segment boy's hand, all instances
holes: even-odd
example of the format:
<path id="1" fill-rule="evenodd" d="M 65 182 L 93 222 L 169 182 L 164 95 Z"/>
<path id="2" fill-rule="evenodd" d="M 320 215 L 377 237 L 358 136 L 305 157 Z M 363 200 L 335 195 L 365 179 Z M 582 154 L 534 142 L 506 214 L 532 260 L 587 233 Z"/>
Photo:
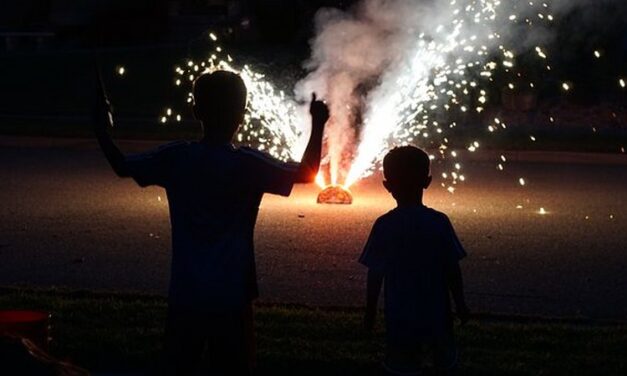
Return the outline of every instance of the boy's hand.
<path id="1" fill-rule="evenodd" d="M 96 133 L 106 132 L 107 125 L 111 126 L 112 124 L 111 106 L 107 96 L 101 74 L 98 70 L 97 73 L 97 81 L 96 96 L 93 108 L 92 109 L 93 121 Z"/>
<path id="2" fill-rule="evenodd" d="M 462 305 L 457 307 L 457 311 L 456 313 L 461 322 L 462 325 L 464 325 L 469 321 L 470 317 L 470 311 L 468 307 L 464 304 Z"/>
<path id="3" fill-rule="evenodd" d="M 316 94 L 312 92 L 312 100 L 310 106 L 310 113 L 312 117 L 312 124 L 314 127 L 323 128 L 329 118 L 329 110 L 327 105 L 322 101 L 317 100 Z"/>

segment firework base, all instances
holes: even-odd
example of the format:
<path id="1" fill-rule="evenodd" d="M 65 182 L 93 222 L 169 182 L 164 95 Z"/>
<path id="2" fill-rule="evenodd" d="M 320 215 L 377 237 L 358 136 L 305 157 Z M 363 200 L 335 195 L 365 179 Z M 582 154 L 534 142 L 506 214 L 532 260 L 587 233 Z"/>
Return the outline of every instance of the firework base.
<path id="1" fill-rule="evenodd" d="M 333 185 L 325 188 L 320 192 L 317 198 L 317 203 L 322 204 L 339 204 L 348 205 L 352 204 L 353 199 L 351 194 L 349 190 L 341 186 L 337 185 Z"/>

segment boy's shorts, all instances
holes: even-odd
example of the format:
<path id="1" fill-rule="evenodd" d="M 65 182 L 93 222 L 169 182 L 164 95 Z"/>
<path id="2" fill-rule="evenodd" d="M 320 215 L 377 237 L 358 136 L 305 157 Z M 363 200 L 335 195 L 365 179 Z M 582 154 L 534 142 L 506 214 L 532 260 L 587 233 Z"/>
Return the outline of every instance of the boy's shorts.
<path id="1" fill-rule="evenodd" d="M 433 364 L 436 369 L 440 371 L 452 371 L 456 369 L 458 362 L 458 351 L 454 340 L 454 336 L 451 334 L 441 338 L 428 341 L 418 341 L 413 344 L 400 344 L 387 342 L 386 347 L 386 354 L 383 366 L 386 372 L 391 375 L 419 375 L 424 366 L 425 355 L 430 352 L 433 360 Z"/>
<path id="2" fill-rule="evenodd" d="M 195 374 L 200 369 L 208 369 L 210 374 L 229 375 L 250 375 L 255 365 L 255 342 L 252 303 L 239 312 L 225 313 L 210 313 L 180 309 L 169 307 L 165 333 L 164 356 L 164 365 L 159 373 L 165 375 L 180 375 Z"/>

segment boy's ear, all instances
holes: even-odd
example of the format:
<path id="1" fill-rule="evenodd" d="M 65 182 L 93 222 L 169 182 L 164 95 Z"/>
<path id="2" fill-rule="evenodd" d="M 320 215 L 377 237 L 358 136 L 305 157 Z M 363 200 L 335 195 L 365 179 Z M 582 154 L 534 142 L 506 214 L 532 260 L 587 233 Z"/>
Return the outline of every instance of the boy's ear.
<path id="1" fill-rule="evenodd" d="M 391 185 L 387 180 L 383 180 L 382 183 L 384 187 L 385 187 L 387 191 L 391 193 Z"/>
<path id="2" fill-rule="evenodd" d="M 432 176 L 428 176 L 426 180 L 425 181 L 424 189 L 427 189 L 430 185 L 432 181 Z"/>

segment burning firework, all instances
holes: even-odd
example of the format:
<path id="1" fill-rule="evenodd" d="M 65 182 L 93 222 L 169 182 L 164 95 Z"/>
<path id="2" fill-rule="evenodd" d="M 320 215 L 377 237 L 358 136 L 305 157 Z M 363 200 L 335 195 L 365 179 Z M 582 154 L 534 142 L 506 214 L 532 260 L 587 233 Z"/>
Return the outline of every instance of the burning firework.
<path id="1" fill-rule="evenodd" d="M 385 153 L 391 146 L 413 144 L 432 151 L 431 159 L 443 161 L 442 186 L 451 193 L 455 191 L 455 185 L 465 180 L 458 158 L 465 152 L 453 149 L 456 128 L 472 120 L 479 122 L 496 91 L 508 95 L 517 90 L 534 91 L 534 77 L 517 66 L 517 54 L 533 55 L 537 62 L 539 80 L 551 70 L 551 57 L 546 46 L 541 45 L 555 19 L 551 1 L 537 2 L 506 0 L 451 0 L 447 2 L 432 2 L 364 0 L 360 5 L 347 13 L 336 10 L 322 10 L 317 17 L 317 34 L 312 46 L 312 57 L 306 66 L 311 73 L 296 86 L 297 98 L 304 99 L 315 91 L 330 104 L 332 116 L 327 126 L 324 164 L 317 180 L 322 189 L 317 202 L 353 201 L 348 188 L 361 179 L 373 173 Z M 305 146 L 304 129 L 308 122 L 296 102 L 248 66 L 238 67 L 230 56 L 224 53 L 215 34 L 210 33 L 208 39 L 216 47 L 205 61 L 189 61 L 176 69 L 175 86 L 188 86 L 187 102 L 191 102 L 191 82 L 202 73 L 222 69 L 240 73 L 249 90 L 248 113 L 237 137 L 239 142 L 257 147 L 282 160 L 299 160 Z M 486 128 L 491 135 L 508 127 L 503 119 L 493 116 Z M 479 140 L 471 140 L 466 147 L 467 152 L 476 152 L 480 146 Z M 174 115 L 169 107 L 160 120 L 165 123 Z M 573 89 L 572 84 L 563 81 L 559 84 L 565 92 Z M 496 168 L 503 171 L 506 160 L 502 155 Z M 625 79 L 619 79 L 619 86 L 625 87 Z M 600 52 L 594 51 L 597 58 L 602 56 Z"/>
<path id="2" fill-rule="evenodd" d="M 352 204 L 353 199 L 350 191 L 346 188 L 342 186 L 338 185 L 332 185 L 323 189 L 318 195 L 317 199 L 317 203 L 326 204 L 343 204 L 348 205 Z"/>
<path id="3" fill-rule="evenodd" d="M 350 12 L 322 11 L 317 18 L 318 33 L 312 47 L 311 73 L 299 86 L 301 95 L 313 90 L 319 92 L 331 102 L 332 116 L 327 135 L 327 174 L 332 185 L 342 184 L 348 188 L 360 179 L 371 174 L 391 145 L 415 144 L 438 152 L 431 156 L 447 161 L 453 169 L 442 174 L 448 191 L 453 192 L 455 183 L 465 180 L 459 170 L 456 151 L 449 148 L 450 138 L 457 124 L 455 120 L 472 111 L 478 114 L 483 112 L 489 100 L 487 86 L 494 84 L 496 73 L 514 76 L 516 57 L 514 49 L 506 47 L 505 33 L 520 23 L 531 24 L 531 16 L 541 29 L 553 20 L 546 3 L 469 0 L 426 5 L 408 1 L 388 1 L 366 0 Z M 534 46 L 540 61 L 549 57 L 542 46 Z M 467 148 L 471 153 L 479 149 L 479 141 L 473 141 Z M 506 126 L 495 119 L 490 132 Z M 505 80 L 506 85 L 512 90 L 517 86 Z M 360 121 L 355 121 L 355 113 L 362 114 Z"/>

